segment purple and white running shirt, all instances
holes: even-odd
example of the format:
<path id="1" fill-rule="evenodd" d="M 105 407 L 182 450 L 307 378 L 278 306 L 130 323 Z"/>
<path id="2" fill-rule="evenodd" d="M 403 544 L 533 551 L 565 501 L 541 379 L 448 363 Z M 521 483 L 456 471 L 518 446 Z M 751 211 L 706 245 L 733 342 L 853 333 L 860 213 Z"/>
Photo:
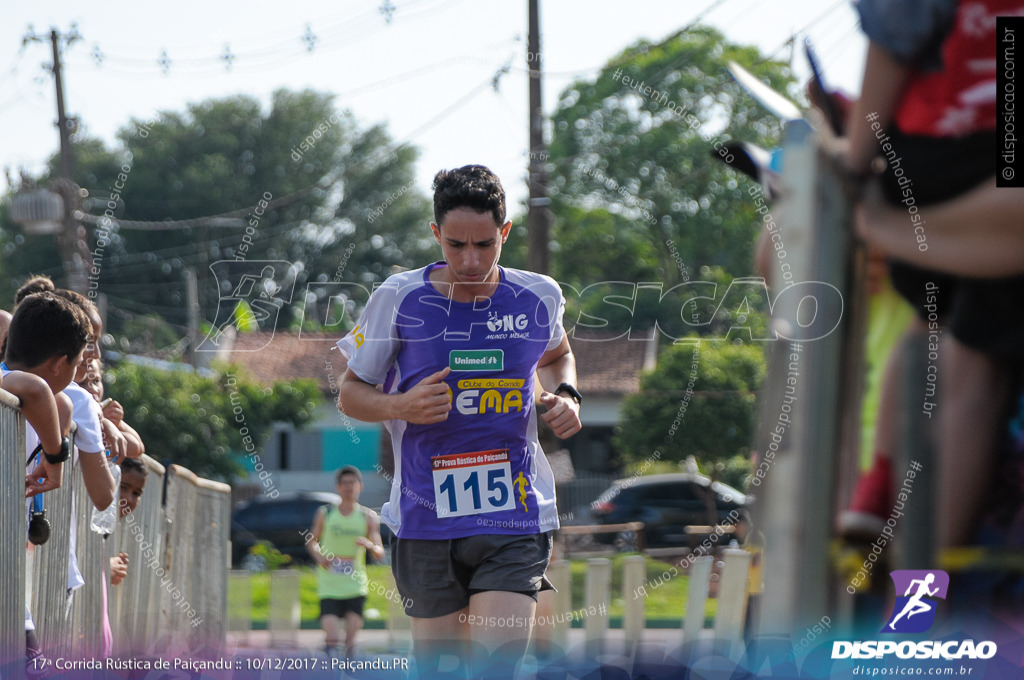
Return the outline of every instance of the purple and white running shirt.
<path id="1" fill-rule="evenodd" d="M 384 421 L 394 441 L 395 471 L 390 499 L 382 508 L 381 517 L 400 538 L 440 540 L 482 534 L 532 534 L 558 529 L 553 474 L 538 442 L 534 399 L 535 373 L 542 354 L 560 344 L 564 335 L 562 316 L 565 302 L 558 284 L 551 278 L 534 273 L 499 267 L 500 283 L 492 296 L 469 302 L 454 301 L 437 291 L 428 279 L 431 270 L 448 265 L 442 262 L 389 277 L 370 297 L 357 326 L 336 344 L 349 361 L 348 366 L 364 382 L 382 386 L 385 393 L 405 392 L 430 375 L 448 366 L 452 369 L 444 381 L 451 393 L 452 407 L 445 422 L 423 426 L 398 420 Z"/>

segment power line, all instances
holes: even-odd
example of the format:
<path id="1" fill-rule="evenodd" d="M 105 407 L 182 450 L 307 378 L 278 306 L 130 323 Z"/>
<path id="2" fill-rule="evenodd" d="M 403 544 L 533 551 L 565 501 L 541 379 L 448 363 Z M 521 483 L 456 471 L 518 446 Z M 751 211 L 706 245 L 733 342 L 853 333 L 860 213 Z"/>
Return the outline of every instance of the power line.
<path id="1" fill-rule="evenodd" d="M 235 228 L 239 226 L 235 220 L 248 214 L 253 206 L 248 206 L 216 215 L 180 220 L 146 221 L 116 219 L 119 228 L 149 231 L 179 230 L 200 227 Z M 365 162 L 371 162 L 382 156 L 385 158 L 410 145 L 415 138 L 447 117 L 449 113 L 475 98 L 491 85 L 492 78 L 488 78 L 411 133 L 402 142 L 380 150 L 388 153 L 379 153 Z M 318 188 L 326 189 L 340 179 L 340 174 L 335 173 L 326 176 L 314 184 L 282 197 L 270 200 L 267 210 L 287 205 L 296 201 Z M 87 224 L 97 225 L 106 218 L 102 216 L 80 213 L 76 217 Z M 361 164 L 353 164 L 357 167 Z"/>
<path id="2" fill-rule="evenodd" d="M 838 0 L 800 29 L 792 33 L 790 37 L 757 63 L 761 64 L 773 59 L 777 53 L 795 43 L 796 37 L 806 33 L 808 29 L 815 25 L 840 7 L 848 2 L 848 0 Z"/>
<path id="3" fill-rule="evenodd" d="M 146 231 L 180 230 L 194 228 L 239 228 L 238 219 L 249 214 L 256 204 L 216 215 L 180 220 L 146 221 L 117 219 L 94 215 L 82 212 L 76 214 L 76 218 L 88 224 L 97 225 L 105 220 L 118 223 L 119 228 Z M 293 203 L 318 188 L 327 188 L 337 179 L 329 175 L 316 183 L 285 196 L 268 201 L 268 207 L 264 210 L 269 210 Z"/>
<path id="4" fill-rule="evenodd" d="M 98 68 L 106 68 L 113 64 L 115 72 L 140 72 L 151 75 L 158 69 L 166 75 L 173 69 L 175 73 L 180 71 L 192 77 L 208 72 L 278 66 L 302 58 L 308 58 L 309 52 L 329 50 L 339 46 L 346 47 L 372 38 L 385 28 L 379 25 L 374 31 L 366 28 L 369 23 L 379 21 L 379 14 L 376 8 L 314 33 L 311 24 L 307 24 L 305 33 L 280 41 L 278 33 L 273 36 L 277 41 L 265 47 L 236 53 L 231 50 L 230 43 L 225 44 L 225 49 L 217 54 L 198 57 L 174 57 L 171 50 L 163 47 L 158 55 L 144 57 L 110 54 L 103 51 L 99 43 L 94 43 L 89 57 Z M 400 16 L 404 22 L 414 22 L 437 13 L 445 5 L 454 4 L 463 0 L 413 0 L 402 5 Z M 408 14 L 409 9 L 428 2 L 434 4 Z M 143 49 L 153 49 L 148 45 Z"/>

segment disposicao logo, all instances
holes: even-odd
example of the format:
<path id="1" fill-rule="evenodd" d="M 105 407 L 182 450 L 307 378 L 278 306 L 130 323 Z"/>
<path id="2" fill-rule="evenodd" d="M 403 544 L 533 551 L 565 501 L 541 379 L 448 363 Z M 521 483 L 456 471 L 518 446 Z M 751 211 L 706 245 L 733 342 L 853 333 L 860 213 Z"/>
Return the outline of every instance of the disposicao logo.
<path id="1" fill-rule="evenodd" d="M 947 572 L 940 570 L 895 570 L 890 575 L 895 585 L 896 597 L 893 613 L 881 632 L 886 633 L 920 633 L 928 630 L 933 625 L 936 611 L 936 599 L 945 599 L 948 591 L 949 577 Z"/>
<path id="2" fill-rule="evenodd" d="M 934 625 L 937 604 L 936 600 L 946 598 L 949 584 L 949 574 L 941 570 L 897 570 L 890 573 L 897 595 L 892 614 L 880 632 L 892 634 L 923 633 Z M 889 640 L 833 641 L 832 659 L 881 659 L 890 653 L 901 659 L 990 659 L 997 653 L 997 645 L 994 641 L 948 640 L 899 641 Z"/>

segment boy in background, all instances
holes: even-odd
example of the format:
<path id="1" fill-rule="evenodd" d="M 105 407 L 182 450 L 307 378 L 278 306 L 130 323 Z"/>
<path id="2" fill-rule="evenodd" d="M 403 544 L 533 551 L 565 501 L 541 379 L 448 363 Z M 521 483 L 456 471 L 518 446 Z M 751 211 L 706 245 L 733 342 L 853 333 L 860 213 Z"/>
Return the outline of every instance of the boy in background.
<path id="1" fill-rule="evenodd" d="M 318 591 L 321 602 L 321 625 L 325 635 L 325 652 L 331 656 L 339 643 L 341 618 L 345 620 L 345 646 L 347 659 L 354 656 L 356 635 L 361 628 L 363 608 L 368 591 L 365 561 L 367 549 L 379 560 L 384 555 L 379 520 L 375 512 L 358 504 L 362 486 L 361 474 L 355 466 L 347 465 L 338 470 L 336 477 L 337 490 L 342 499 L 338 507 L 322 506 L 315 516 L 312 531 L 313 540 L 307 542 L 307 549 L 318 565 Z"/>

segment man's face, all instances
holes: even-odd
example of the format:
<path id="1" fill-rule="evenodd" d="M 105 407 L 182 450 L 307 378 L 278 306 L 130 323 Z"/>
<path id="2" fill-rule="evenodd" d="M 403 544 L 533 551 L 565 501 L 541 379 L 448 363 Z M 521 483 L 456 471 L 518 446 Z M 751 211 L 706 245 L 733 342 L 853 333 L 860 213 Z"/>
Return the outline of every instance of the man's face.
<path id="1" fill-rule="evenodd" d="M 338 492 L 342 499 L 348 501 L 353 501 L 357 500 L 361 491 L 361 483 L 355 475 L 351 474 L 344 474 L 341 478 L 337 485 Z"/>
<path id="2" fill-rule="evenodd" d="M 449 265 L 448 277 L 451 283 L 479 284 L 497 281 L 496 267 L 500 257 L 501 247 L 507 238 L 511 225 L 510 221 L 499 227 L 490 212 L 479 213 L 467 208 L 458 208 L 447 213 L 444 217 L 441 225 L 431 224 L 435 239 L 441 246 L 444 259 Z"/>

